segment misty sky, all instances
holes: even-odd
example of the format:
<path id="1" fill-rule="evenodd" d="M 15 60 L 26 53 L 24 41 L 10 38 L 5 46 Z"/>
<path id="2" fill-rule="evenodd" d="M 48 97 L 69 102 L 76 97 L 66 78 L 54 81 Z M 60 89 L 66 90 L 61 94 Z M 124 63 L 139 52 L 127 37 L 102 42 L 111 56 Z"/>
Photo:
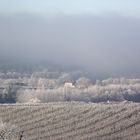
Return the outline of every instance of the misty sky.
<path id="1" fill-rule="evenodd" d="M 9 1 L 11 0 L 0 0 L 0 13 L 5 14 L 16 14 L 23 13 L 38 14 L 42 16 L 49 16 L 63 14 L 79 15 L 80 14 L 101 14 L 110 12 L 114 12 L 122 15 L 129 16 L 140 16 L 140 8 L 139 10 L 140 1 L 138 0 L 132 1 L 134 0 L 58 0 L 60 1 L 56 0 L 26 0 L 22 1 L 16 0 Z"/>
<path id="2" fill-rule="evenodd" d="M 117 75 L 125 75 L 129 76 L 134 75 L 140 76 L 140 66 L 139 62 L 140 58 L 140 7 L 140 0 L 21 0 L 23 1 L 15 0 L 0 0 L 0 59 L 18 59 L 38 61 L 50 61 L 65 66 L 81 66 L 93 73 L 107 74 L 108 76 Z"/>

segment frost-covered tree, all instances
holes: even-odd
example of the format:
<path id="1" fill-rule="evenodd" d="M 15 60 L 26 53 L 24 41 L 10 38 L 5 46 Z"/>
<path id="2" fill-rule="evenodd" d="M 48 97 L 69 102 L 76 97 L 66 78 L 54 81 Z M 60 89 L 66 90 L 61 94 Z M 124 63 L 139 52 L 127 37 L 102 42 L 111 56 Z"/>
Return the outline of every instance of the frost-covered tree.
<path id="1" fill-rule="evenodd" d="M 15 87 L 13 83 L 7 83 L 7 84 L 3 90 L 2 94 L 1 97 L 2 95 L 0 102 L 4 103 L 2 102 L 7 103 L 15 103 L 16 102 L 15 98 L 16 100 L 16 95 L 18 88 L 16 86 Z"/>
<path id="2" fill-rule="evenodd" d="M 79 88 L 88 88 L 91 84 L 91 83 L 90 79 L 83 77 L 79 78 L 76 82 L 76 87 Z"/>
<path id="3" fill-rule="evenodd" d="M 10 123 L 6 123 L 1 120 L 0 123 L 0 139 L 3 140 L 23 140 L 24 137 L 24 140 L 25 140 L 24 135 L 23 136 L 24 131 L 21 131 L 17 126 L 13 125 Z"/>

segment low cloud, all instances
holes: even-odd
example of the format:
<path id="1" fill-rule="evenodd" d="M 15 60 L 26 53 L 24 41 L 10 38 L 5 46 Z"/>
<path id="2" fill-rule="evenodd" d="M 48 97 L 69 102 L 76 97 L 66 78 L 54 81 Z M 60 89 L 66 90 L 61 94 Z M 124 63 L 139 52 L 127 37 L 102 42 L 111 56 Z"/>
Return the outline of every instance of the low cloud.
<path id="1" fill-rule="evenodd" d="M 140 76 L 140 68 L 138 60 L 140 60 L 140 54 L 139 56 L 140 48 L 140 42 L 139 38 L 140 34 L 140 19 L 136 18 L 117 16 L 104 16 L 100 15 L 94 16 L 83 15 L 79 16 L 59 16 L 47 18 L 39 17 L 31 15 L 26 15 L 22 15 L 10 16 L 0 16 L 0 59 L 14 59 L 14 61 L 19 60 L 25 61 L 27 63 L 28 61 L 33 62 L 39 62 L 43 61 L 52 62 L 60 66 L 65 68 L 75 66 L 80 66 L 92 73 L 94 75 L 106 75 L 106 77 L 115 76 Z"/>

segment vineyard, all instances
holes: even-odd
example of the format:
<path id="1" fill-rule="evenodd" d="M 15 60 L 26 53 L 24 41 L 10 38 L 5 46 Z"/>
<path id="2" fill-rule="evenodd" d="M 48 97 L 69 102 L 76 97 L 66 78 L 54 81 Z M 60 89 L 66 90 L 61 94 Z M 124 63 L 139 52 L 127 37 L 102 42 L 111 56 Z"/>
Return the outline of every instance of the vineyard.
<path id="1" fill-rule="evenodd" d="M 22 132 L 22 136 L 21 140 L 140 140 L 140 104 L 138 103 L 125 102 L 119 103 L 80 103 L 72 102 L 70 103 L 59 103 L 37 104 L 18 104 L 12 105 L 6 104 L 0 105 L 0 116 L 1 122 L 16 126 L 14 128 L 19 131 Z M 14 134 L 14 130 L 6 135 L 4 139 L 0 138 L 2 140 L 19 140 L 19 137 L 17 137 L 17 134 Z M 4 130 L 0 132 L 1 134 Z M 9 139 L 8 137 L 9 134 Z"/>

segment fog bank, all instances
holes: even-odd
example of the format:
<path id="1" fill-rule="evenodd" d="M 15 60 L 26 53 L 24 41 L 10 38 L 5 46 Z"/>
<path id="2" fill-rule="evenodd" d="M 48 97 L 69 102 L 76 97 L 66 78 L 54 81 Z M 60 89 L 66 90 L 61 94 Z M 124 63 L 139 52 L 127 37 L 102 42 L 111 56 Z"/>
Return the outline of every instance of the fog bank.
<path id="1" fill-rule="evenodd" d="M 88 15 L 74 16 L 61 16 L 47 17 L 47 18 L 25 14 L 21 14 L 13 16 L 8 16 L 0 15 L 0 60 L 10 60 L 8 59 L 20 60 L 26 62 L 30 61 L 31 63 L 36 62 L 49 62 L 54 63 L 61 67 L 68 67 L 77 66 L 87 70 L 95 75 L 106 75 L 106 77 L 115 76 L 140 76 L 140 67 L 139 63 L 140 57 L 139 53 L 140 51 L 140 42 L 139 38 L 140 34 L 140 19 L 138 18 L 125 17 L 117 15 L 113 16 L 100 15 L 92 16 Z"/>

